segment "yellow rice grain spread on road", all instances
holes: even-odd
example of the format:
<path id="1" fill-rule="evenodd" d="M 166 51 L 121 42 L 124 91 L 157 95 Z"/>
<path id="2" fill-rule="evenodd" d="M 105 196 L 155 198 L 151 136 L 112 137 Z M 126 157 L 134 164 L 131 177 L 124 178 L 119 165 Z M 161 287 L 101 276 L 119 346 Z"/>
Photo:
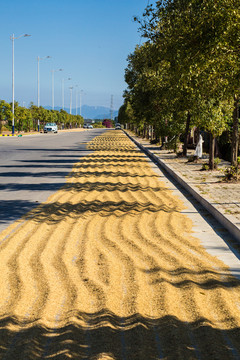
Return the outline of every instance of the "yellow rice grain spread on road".
<path id="1" fill-rule="evenodd" d="M 87 146 L 93 153 L 79 160 L 68 177 L 66 185 L 42 204 L 2 232 L 0 238 L 0 359 L 96 359 L 124 360 L 181 359 L 237 359 L 240 353 L 240 282 L 230 274 L 226 265 L 206 252 L 192 232 L 191 220 L 182 213 L 183 204 L 159 178 L 143 155 L 123 132 L 110 130 L 92 140 Z"/>

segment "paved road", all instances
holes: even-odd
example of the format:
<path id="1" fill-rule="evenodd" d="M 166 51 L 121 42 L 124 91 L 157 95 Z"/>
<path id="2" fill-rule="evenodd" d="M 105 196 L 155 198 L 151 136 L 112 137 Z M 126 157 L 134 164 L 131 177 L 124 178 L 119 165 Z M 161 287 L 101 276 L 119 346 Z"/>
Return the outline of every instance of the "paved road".
<path id="1" fill-rule="evenodd" d="M 0 137 L 0 232 L 11 223 L 20 217 L 39 203 L 44 201 L 53 193 L 66 183 L 65 178 L 79 158 L 89 153 L 85 145 L 96 136 L 107 130 L 103 129 L 94 129 L 80 132 L 70 132 L 66 133 L 32 135 L 20 137 Z"/>
<path id="2" fill-rule="evenodd" d="M 163 173 L 139 151 L 122 132 L 109 131 L 93 140 L 90 146 L 94 152 L 80 160 L 69 178 L 68 185 L 59 190 L 43 205 L 31 212 L 31 216 L 18 222 L 0 234 L 0 358 L 5 360 L 48 359 L 122 360 L 171 359 L 213 360 L 240 359 L 240 281 L 232 276 L 223 258 L 229 250 L 220 235 L 216 234 L 217 229 L 201 211 L 198 206 L 182 196 L 172 182 L 168 181 Z M 230 268 L 234 274 L 240 274 L 238 262 Z M 53 152 L 44 157 L 45 162 L 51 158 L 60 159 Z M 77 158 L 80 143 L 77 139 L 75 149 Z M 57 161 L 46 165 L 60 165 Z M 68 160 L 74 160 L 72 153 Z M 185 209 L 180 199 L 184 201 Z"/>

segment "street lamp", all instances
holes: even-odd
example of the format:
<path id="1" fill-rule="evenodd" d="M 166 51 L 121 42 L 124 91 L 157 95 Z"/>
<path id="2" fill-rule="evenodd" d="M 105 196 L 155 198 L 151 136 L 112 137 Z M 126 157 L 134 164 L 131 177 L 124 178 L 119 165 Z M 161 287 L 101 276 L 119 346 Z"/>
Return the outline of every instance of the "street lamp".
<path id="1" fill-rule="evenodd" d="M 78 85 L 75 85 L 76 89 L 76 108 L 75 115 L 77 115 L 77 111 L 78 99 L 77 101 L 78 95 Z"/>
<path id="2" fill-rule="evenodd" d="M 63 71 L 63 69 L 59 69 L 55 70 L 54 69 L 50 71 L 52 71 L 52 110 L 54 110 L 54 73 L 58 71 Z"/>
<path id="3" fill-rule="evenodd" d="M 18 39 L 22 37 L 28 37 L 32 35 L 27 34 L 23 34 L 17 37 L 13 36 L 15 35 L 13 33 L 10 37 L 10 40 L 12 40 L 12 112 L 13 116 L 12 123 L 12 133 L 14 136 L 14 40 Z"/>
<path id="4" fill-rule="evenodd" d="M 42 58 L 41 59 L 38 55 L 37 60 L 37 105 L 39 108 L 40 104 L 40 75 L 39 66 L 40 60 L 48 59 L 52 57 L 50 56 L 46 56 Z M 40 130 L 40 123 L 38 118 L 38 133 Z"/>
<path id="5" fill-rule="evenodd" d="M 37 90 L 37 105 L 39 108 L 40 104 L 40 75 L 39 66 L 40 60 L 48 59 L 52 57 L 50 56 L 46 56 L 42 58 L 41 59 L 38 55 L 37 60 L 37 85 L 38 83 Z"/>
<path id="6" fill-rule="evenodd" d="M 80 117 L 81 115 L 82 101 L 82 99 L 83 89 L 82 91 L 81 89 L 80 94 Z"/>
<path id="7" fill-rule="evenodd" d="M 68 79 L 64 79 L 63 77 L 62 82 L 62 108 L 64 111 L 64 82 L 67 81 L 71 80 L 70 76 Z"/>
<path id="8" fill-rule="evenodd" d="M 72 104 L 72 94 L 73 86 L 71 86 L 70 88 L 69 86 L 70 92 L 70 114 L 71 116 Z"/>

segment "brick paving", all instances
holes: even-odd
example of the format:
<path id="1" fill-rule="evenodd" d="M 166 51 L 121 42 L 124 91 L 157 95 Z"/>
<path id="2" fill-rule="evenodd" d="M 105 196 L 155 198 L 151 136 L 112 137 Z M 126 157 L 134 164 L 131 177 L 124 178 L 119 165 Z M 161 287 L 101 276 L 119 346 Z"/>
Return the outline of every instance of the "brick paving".
<path id="1" fill-rule="evenodd" d="M 177 157 L 173 151 L 165 150 L 160 150 L 158 146 L 150 144 L 148 140 L 137 136 L 132 133 L 127 131 L 131 137 L 138 142 L 156 156 L 169 167 L 199 194 L 210 203 L 229 220 L 239 228 L 240 228 L 240 182 L 236 183 L 223 181 L 224 175 L 224 169 L 231 164 L 230 163 L 222 159 L 218 166 L 218 170 L 210 171 L 202 171 L 202 165 L 208 161 L 207 154 L 203 154 L 203 159 L 200 159 L 198 163 L 190 162 L 184 157 Z M 193 155 L 193 151 L 189 149 L 188 156 Z"/>

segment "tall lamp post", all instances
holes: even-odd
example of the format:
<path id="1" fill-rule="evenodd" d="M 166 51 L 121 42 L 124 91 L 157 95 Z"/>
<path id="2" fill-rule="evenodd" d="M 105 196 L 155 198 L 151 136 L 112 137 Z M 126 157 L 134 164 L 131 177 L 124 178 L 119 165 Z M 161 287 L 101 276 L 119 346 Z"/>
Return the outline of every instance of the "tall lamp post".
<path id="1" fill-rule="evenodd" d="M 62 108 L 64 111 L 64 85 L 65 81 L 67 81 L 71 80 L 71 77 L 67 78 L 69 79 L 64 79 L 63 77 L 62 82 Z"/>
<path id="2" fill-rule="evenodd" d="M 54 110 L 54 73 L 58 71 L 63 71 L 63 69 L 59 69 L 55 70 L 54 69 L 50 71 L 52 71 L 52 110 Z"/>
<path id="3" fill-rule="evenodd" d="M 52 57 L 50 56 L 46 56 L 42 58 L 38 56 L 37 59 L 37 84 L 38 82 L 37 91 L 37 104 L 38 108 L 40 105 L 40 73 L 39 66 L 40 60 L 48 59 Z"/>
<path id="4" fill-rule="evenodd" d="M 40 73 L 39 66 L 40 60 L 48 59 L 52 57 L 50 56 L 46 56 L 42 58 L 38 56 L 37 59 L 37 106 L 40 107 Z M 38 121 L 38 132 L 40 131 L 40 127 L 39 118 Z"/>
<path id="5" fill-rule="evenodd" d="M 81 112 L 82 104 L 82 98 L 83 90 L 81 90 L 80 93 L 80 117 L 82 114 L 82 110 Z"/>
<path id="6" fill-rule="evenodd" d="M 75 115 L 79 114 L 77 113 L 78 101 L 78 85 L 75 85 L 76 91 L 76 108 Z"/>
<path id="7" fill-rule="evenodd" d="M 14 125 L 14 40 L 18 39 L 22 37 L 27 37 L 32 35 L 27 34 L 23 34 L 17 37 L 13 36 L 15 35 L 13 33 L 10 37 L 10 40 L 12 40 L 12 112 L 13 116 L 12 123 L 12 133 L 14 136 L 14 130 L 15 132 Z"/>
<path id="8" fill-rule="evenodd" d="M 72 106 L 72 94 L 73 86 L 71 86 L 70 88 L 69 86 L 70 92 L 70 114 L 71 116 Z"/>

